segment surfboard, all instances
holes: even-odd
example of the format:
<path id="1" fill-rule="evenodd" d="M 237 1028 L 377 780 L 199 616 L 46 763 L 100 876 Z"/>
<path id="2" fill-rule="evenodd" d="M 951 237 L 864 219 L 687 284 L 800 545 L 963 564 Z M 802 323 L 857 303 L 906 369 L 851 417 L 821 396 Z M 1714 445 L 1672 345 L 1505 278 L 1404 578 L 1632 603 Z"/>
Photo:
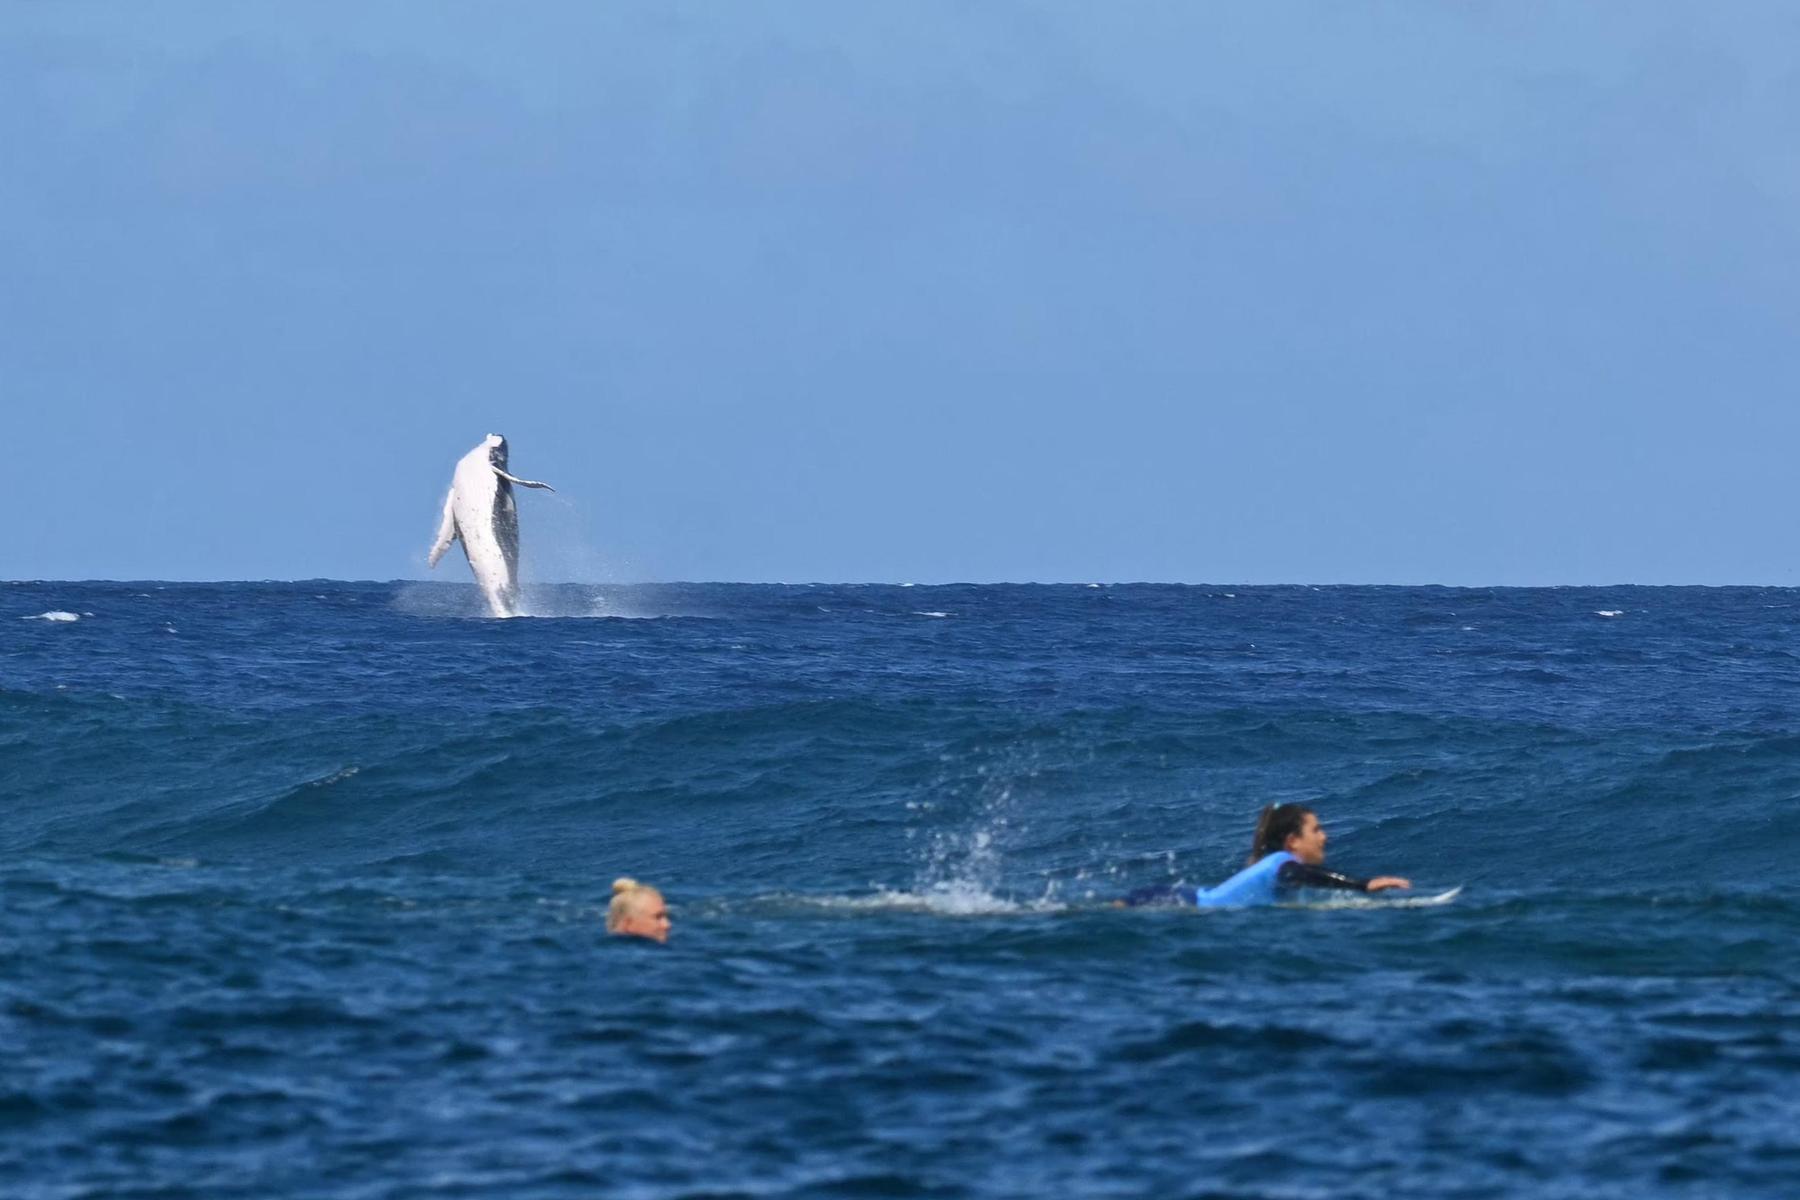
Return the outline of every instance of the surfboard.
<path id="1" fill-rule="evenodd" d="M 1463 891 L 1463 885 L 1458 885 L 1447 890 L 1433 894 L 1416 896 L 1404 895 L 1380 902 L 1386 904 L 1395 904 L 1410 907 L 1425 907 L 1449 904 Z"/>
<path id="2" fill-rule="evenodd" d="M 1414 894 L 1409 891 L 1391 895 L 1380 893 L 1371 895 L 1315 892 L 1310 899 L 1294 902 L 1297 907 L 1348 908 L 1434 907 L 1452 903 L 1463 890 L 1463 885 L 1458 885 L 1447 890 L 1430 894 Z"/>

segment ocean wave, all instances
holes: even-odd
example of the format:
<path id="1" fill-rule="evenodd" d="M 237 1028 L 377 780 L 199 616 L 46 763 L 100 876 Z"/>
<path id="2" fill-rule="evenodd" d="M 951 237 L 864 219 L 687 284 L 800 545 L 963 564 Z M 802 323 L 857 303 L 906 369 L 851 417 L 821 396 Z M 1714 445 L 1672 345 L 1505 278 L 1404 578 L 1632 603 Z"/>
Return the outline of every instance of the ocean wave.
<path id="1" fill-rule="evenodd" d="M 1441 668 L 1398 622 L 1304 626 L 1306 637 L 1387 638 L 1430 670 L 1346 657 L 1309 662 L 1265 632 L 1266 611 L 1301 602 L 1358 611 L 1358 594 L 1264 591 L 1243 628 L 1194 629 L 1181 605 L 1205 602 L 1204 590 L 1116 589 L 1159 634 L 1086 646 L 1079 637 L 1111 635 L 1084 614 L 1069 638 L 1026 636 L 1010 621 L 951 622 L 929 633 L 891 619 L 916 612 L 1091 610 L 1088 590 L 946 588 L 956 604 L 916 611 L 896 588 L 672 589 L 669 608 L 734 614 L 694 622 L 624 621 L 610 627 L 416 622 L 392 611 L 407 588 L 172 589 L 152 601 L 127 584 L 103 593 L 128 608 L 71 640 L 24 637 L 0 679 L 0 737 L 10 772 L 0 845 L 15 852 L 127 852 L 205 861 L 381 862 L 415 856 L 451 868 L 477 862 L 575 864 L 596 847 L 617 848 L 619 874 L 701 865 L 712 878 L 742 888 L 804 844 L 809 882 L 843 895 L 871 881 L 899 897 L 931 897 L 939 885 L 974 882 L 974 904 L 1042 893 L 1044 879 L 1098 881 L 1123 893 L 1154 869 L 1205 880 L 1227 874 L 1262 803 L 1294 799 L 1318 805 L 1346 867 L 1487 882 L 1585 872 L 1600 885 L 1642 868 L 1633 855 L 1592 861 L 1590 846 L 1627 820 L 1659 866 L 1688 871 L 1754 830 L 1730 861 L 1782 873 L 1793 852 L 1775 814 L 1800 783 L 1800 756 L 1780 689 L 1764 690 L 1758 672 L 1786 679 L 1792 659 L 1761 659 L 1757 637 L 1732 636 L 1728 686 L 1695 717 L 1697 658 L 1671 659 L 1657 641 L 1615 652 L 1541 646 L 1542 621 L 1507 627 L 1499 599 L 1459 598 L 1457 610 L 1481 608 L 1495 657 Z M 178 646 L 143 644 L 176 611 L 191 631 Z M 812 600 L 855 592 L 857 602 L 814 623 Z M 1277 661 L 1249 663 L 1236 652 L 1254 635 Z M 1482 848 L 1473 873 L 1442 834 Z M 1584 621 L 1594 605 L 1570 596 L 1565 620 Z M 1101 678 L 1085 673 L 1097 655 L 1114 666 Z"/>

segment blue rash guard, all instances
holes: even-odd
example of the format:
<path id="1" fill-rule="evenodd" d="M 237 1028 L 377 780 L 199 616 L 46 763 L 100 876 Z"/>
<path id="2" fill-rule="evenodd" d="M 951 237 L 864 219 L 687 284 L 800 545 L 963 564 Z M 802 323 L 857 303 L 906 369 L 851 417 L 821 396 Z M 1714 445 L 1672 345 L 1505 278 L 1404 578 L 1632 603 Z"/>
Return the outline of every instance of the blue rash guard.
<path id="1" fill-rule="evenodd" d="M 1206 907 L 1234 907 L 1272 904 L 1293 891 L 1314 888 L 1367 891 L 1367 882 L 1302 862 L 1286 851 L 1278 851 L 1262 858 L 1211 889 L 1163 885 L 1137 889 L 1123 898 L 1126 906 L 1175 905 Z"/>
<path id="2" fill-rule="evenodd" d="M 1195 902 L 1198 907 L 1236 907 L 1274 903 L 1280 890 L 1279 877 L 1282 867 L 1299 861 L 1285 850 L 1268 855 L 1243 869 L 1213 888 L 1197 890 Z"/>

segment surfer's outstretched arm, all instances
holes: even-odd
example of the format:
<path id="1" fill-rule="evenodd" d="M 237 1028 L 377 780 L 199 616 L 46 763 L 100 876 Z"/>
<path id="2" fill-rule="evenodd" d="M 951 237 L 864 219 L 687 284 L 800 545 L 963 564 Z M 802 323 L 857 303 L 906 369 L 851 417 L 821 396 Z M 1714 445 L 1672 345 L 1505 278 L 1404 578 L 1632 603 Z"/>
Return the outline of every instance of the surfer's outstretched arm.
<path id="1" fill-rule="evenodd" d="M 436 539 L 428 555 L 428 566 L 434 567 L 456 536 L 457 530 L 454 513 L 454 499 L 455 491 L 453 486 L 445 498 L 442 518 Z"/>
<path id="2" fill-rule="evenodd" d="M 1368 890 L 1368 881 L 1331 870 L 1322 866 L 1307 863 L 1294 859 L 1282 864 L 1277 874 L 1277 885 L 1283 889 L 1331 889 L 1363 892 Z"/>
<path id="3" fill-rule="evenodd" d="M 1381 876 L 1364 880 L 1296 859 L 1283 863 L 1277 874 L 1277 886 L 1283 889 L 1332 889 L 1368 892 L 1410 887 L 1410 881 L 1397 877 Z"/>

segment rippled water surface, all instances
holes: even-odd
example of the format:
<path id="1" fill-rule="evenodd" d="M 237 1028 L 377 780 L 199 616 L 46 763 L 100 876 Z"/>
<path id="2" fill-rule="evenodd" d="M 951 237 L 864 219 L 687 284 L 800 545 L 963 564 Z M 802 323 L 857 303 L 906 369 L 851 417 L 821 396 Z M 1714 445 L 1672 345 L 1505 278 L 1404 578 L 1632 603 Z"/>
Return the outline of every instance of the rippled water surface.
<path id="1" fill-rule="evenodd" d="M 466 588 L 407 584 L 166 585 L 0 584 L 0 1194 L 11 1196 L 1076 1197 L 1782 1197 L 1800 1195 L 1800 592 L 1776 589 L 1584 589 L 692 586 L 542 589 L 531 620 L 482 621 Z M 1296 798 L 1317 805 L 1342 870 L 1410 875 L 1424 892 L 1465 887 L 1447 906 L 1296 907 L 1222 912 L 1115 910 L 1106 901 L 1143 883 L 1217 880 L 1241 862 L 1259 805 Z M 676 917 L 670 946 L 606 940 L 600 923 L 609 880 L 627 872 L 665 887 Z"/>

